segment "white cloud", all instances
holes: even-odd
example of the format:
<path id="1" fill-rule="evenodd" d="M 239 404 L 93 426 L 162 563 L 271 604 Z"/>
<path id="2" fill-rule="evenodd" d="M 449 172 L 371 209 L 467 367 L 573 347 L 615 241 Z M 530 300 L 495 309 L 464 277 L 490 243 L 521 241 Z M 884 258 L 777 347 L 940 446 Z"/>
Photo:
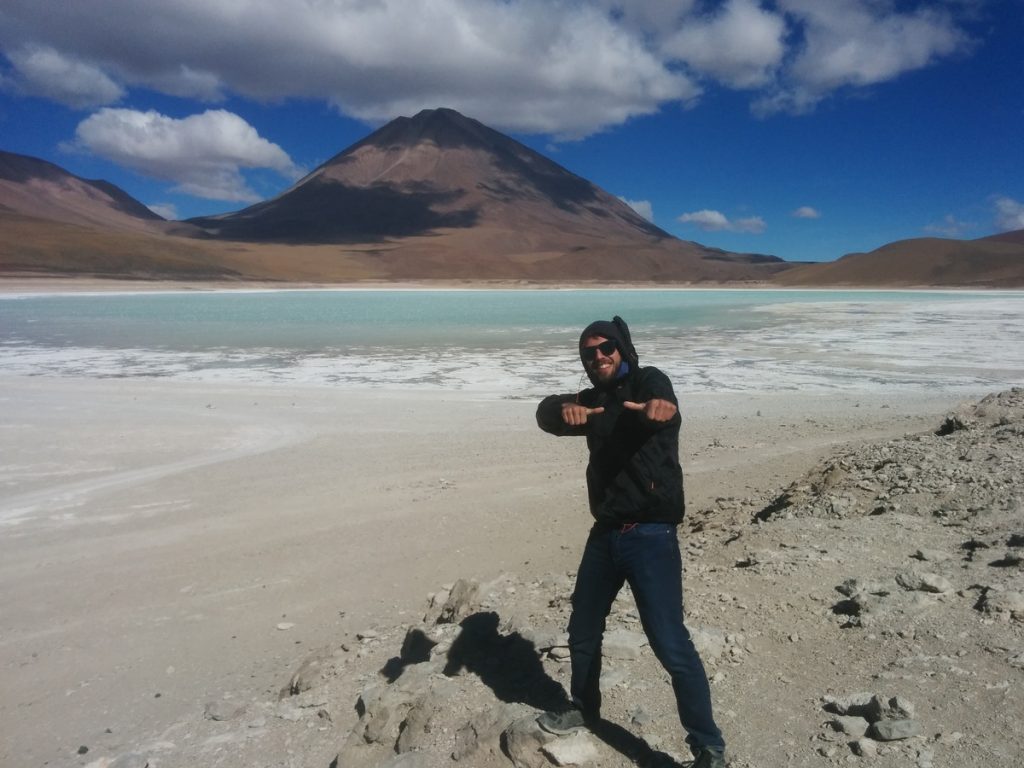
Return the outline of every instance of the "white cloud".
<path id="1" fill-rule="evenodd" d="M 810 206 L 801 206 L 794 210 L 790 215 L 796 218 L 807 219 L 816 219 L 821 218 L 821 213 L 816 209 Z"/>
<path id="2" fill-rule="evenodd" d="M 784 38 L 787 26 L 781 15 L 761 9 L 755 0 L 730 0 L 721 9 L 718 15 L 707 18 L 696 18 L 682 26 L 676 33 L 662 44 L 662 50 L 671 57 L 682 61 L 698 71 L 736 88 L 750 88 L 763 85 L 771 80 L 785 53 Z"/>
<path id="3" fill-rule="evenodd" d="M 972 228 L 972 224 L 960 221 L 951 214 L 947 214 L 940 223 L 927 224 L 923 229 L 926 233 L 942 237 L 952 238 L 956 238 L 960 237 Z"/>
<path id="4" fill-rule="evenodd" d="M 32 47 L 12 51 L 7 54 L 17 74 L 10 81 L 20 90 L 31 95 L 46 98 L 76 109 L 85 109 L 117 102 L 125 95 L 125 91 L 99 68 L 63 54 L 49 47 Z"/>
<path id="5" fill-rule="evenodd" d="M 178 219 L 178 213 L 176 208 L 173 204 L 167 203 L 157 203 L 146 206 L 153 212 L 167 220 L 172 221 Z"/>
<path id="6" fill-rule="evenodd" d="M 880 83 L 964 49 L 968 42 L 952 14 L 968 12 L 957 2 L 936 6 L 923 0 L 779 0 L 767 7 L 756 0 L 726 0 L 710 15 L 697 0 L 251 0 L 101 0 L 62 4 L 59 13 L 41 0 L 5 0 L 0 9 L 0 48 L 11 61 L 17 77 L 35 92 L 73 106 L 106 104 L 121 97 L 124 88 L 144 87 L 173 95 L 213 101 L 235 94 L 258 100 L 313 99 L 333 104 L 344 113 L 374 123 L 437 106 L 449 106 L 503 130 L 550 134 L 562 138 L 581 137 L 675 104 L 692 105 L 712 80 L 731 88 L 758 89 L 755 105 L 761 112 L 807 110 L 836 89 Z M 51 52 L 32 62 L 24 50 Z"/>
<path id="7" fill-rule="evenodd" d="M 783 111 L 798 113 L 808 111 L 831 92 L 844 87 L 862 87 L 892 80 L 907 72 L 928 66 L 938 59 L 967 49 L 971 44 L 966 34 L 959 28 L 948 10 L 938 9 L 927 3 L 919 3 L 919 8 L 898 12 L 891 0 L 779 0 L 778 6 L 802 33 L 803 42 L 794 49 L 792 61 L 783 73 L 781 87 L 755 100 L 754 111 L 761 114 Z"/>
<path id="8" fill-rule="evenodd" d="M 996 214 L 996 223 L 1001 231 L 1012 231 L 1024 229 L 1024 203 L 1015 200 L 1007 197 L 1000 197 L 995 200 Z"/>
<path id="9" fill-rule="evenodd" d="M 654 223 L 653 208 L 651 202 L 646 200 L 636 201 L 632 201 L 622 197 L 618 198 L 649 222 Z"/>
<path id="10" fill-rule="evenodd" d="M 297 178 L 300 173 L 284 150 L 260 136 L 254 128 L 237 115 L 223 110 L 212 110 L 182 119 L 171 118 L 153 111 L 143 112 L 125 109 L 105 108 L 80 123 L 76 131 L 76 147 L 82 148 L 151 177 L 175 182 L 181 192 L 206 198 L 231 201 L 254 202 L 261 198 L 247 186 L 241 172 L 242 168 L 268 168 L 288 178 Z"/>
<path id="11" fill-rule="evenodd" d="M 731 220 L 721 212 L 714 210 L 705 209 L 682 214 L 677 218 L 680 222 L 693 224 L 704 231 L 726 231 L 759 234 L 766 230 L 766 223 L 762 217 L 749 217 Z"/>

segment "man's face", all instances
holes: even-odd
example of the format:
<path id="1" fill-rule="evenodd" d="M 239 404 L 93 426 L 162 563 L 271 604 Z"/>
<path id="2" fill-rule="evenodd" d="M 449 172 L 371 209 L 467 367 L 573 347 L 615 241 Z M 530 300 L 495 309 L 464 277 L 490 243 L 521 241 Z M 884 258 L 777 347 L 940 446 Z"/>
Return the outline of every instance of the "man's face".
<path id="1" fill-rule="evenodd" d="M 606 344 L 609 340 L 602 336 L 592 336 L 585 340 L 581 351 L 585 367 L 595 381 L 602 383 L 608 383 L 614 380 L 622 362 L 621 354 L 613 342 Z M 610 351 L 607 347 L 613 347 Z"/>

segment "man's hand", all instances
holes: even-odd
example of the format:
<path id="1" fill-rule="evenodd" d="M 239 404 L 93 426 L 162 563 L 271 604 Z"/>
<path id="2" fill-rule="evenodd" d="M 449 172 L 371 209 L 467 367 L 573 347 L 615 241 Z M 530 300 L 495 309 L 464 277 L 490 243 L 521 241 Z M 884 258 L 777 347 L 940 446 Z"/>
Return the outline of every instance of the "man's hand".
<path id="1" fill-rule="evenodd" d="M 676 415 L 678 408 L 671 401 L 655 398 L 643 403 L 628 401 L 623 401 L 623 405 L 626 409 L 639 412 L 646 419 L 651 422 L 659 423 L 668 422 Z"/>
<path id="2" fill-rule="evenodd" d="M 564 403 L 562 406 L 562 416 L 563 420 L 567 425 L 574 426 L 582 426 L 586 424 L 589 416 L 604 413 L 604 407 L 590 408 L 574 403 Z"/>

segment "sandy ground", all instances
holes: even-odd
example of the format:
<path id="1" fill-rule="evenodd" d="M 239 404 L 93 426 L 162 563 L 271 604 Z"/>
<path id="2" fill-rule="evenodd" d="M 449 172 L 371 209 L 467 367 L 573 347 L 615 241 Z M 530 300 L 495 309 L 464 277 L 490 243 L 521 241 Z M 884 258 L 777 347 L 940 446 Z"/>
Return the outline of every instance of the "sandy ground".
<path id="1" fill-rule="evenodd" d="M 420 615 L 427 593 L 464 575 L 486 580 L 506 571 L 528 577 L 574 569 L 588 523 L 582 474 L 586 448 L 582 440 L 552 438 L 535 427 L 534 402 L 451 396 L 120 380 L 85 380 L 0 378 L 0 617 L 0 766 L 87 765 L 96 753 L 77 754 L 80 747 L 103 742 L 114 751 L 140 738 L 173 738 L 173 725 L 227 690 L 240 697 L 271 694 L 283 685 L 306 649 L 324 646 L 344 634 Z M 697 515 L 721 497 L 766 496 L 792 481 L 835 445 L 924 430 L 960 399 L 940 394 L 880 396 L 727 395 L 684 398 L 683 458 L 690 509 Z"/>

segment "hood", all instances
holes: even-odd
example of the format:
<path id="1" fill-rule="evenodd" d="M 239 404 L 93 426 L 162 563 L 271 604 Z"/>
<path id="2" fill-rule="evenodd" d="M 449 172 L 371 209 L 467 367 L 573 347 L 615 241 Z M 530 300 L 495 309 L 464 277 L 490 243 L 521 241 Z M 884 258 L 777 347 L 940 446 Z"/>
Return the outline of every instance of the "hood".
<path id="1" fill-rule="evenodd" d="M 579 341 L 579 349 L 581 350 L 586 339 L 595 336 L 599 336 L 615 341 L 624 362 L 628 363 L 630 371 L 635 370 L 639 367 L 638 356 L 632 341 L 628 326 L 622 318 L 616 315 L 612 320 L 598 320 L 591 323 L 582 331 Z M 589 370 L 584 364 L 584 369 L 594 386 L 598 384 L 591 375 Z"/>

